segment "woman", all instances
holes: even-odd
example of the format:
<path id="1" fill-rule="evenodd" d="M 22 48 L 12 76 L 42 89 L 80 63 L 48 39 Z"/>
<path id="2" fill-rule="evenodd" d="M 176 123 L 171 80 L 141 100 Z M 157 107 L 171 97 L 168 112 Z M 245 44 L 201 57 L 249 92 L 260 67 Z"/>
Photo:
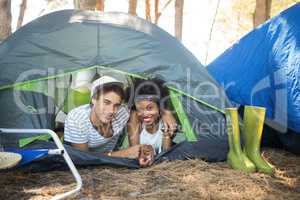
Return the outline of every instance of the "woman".
<path id="1" fill-rule="evenodd" d="M 163 87 L 163 81 L 157 79 L 150 81 L 140 80 L 135 83 L 135 90 L 133 111 L 131 112 L 129 124 L 128 128 L 129 142 L 130 146 L 133 146 L 141 144 L 148 145 L 152 145 L 145 148 L 145 151 L 141 151 L 142 154 L 145 153 L 145 157 L 152 157 L 156 154 L 158 154 L 169 149 L 172 144 L 172 137 L 175 129 L 165 129 L 163 121 L 161 115 L 167 112 L 171 112 L 166 109 L 167 104 L 165 100 L 167 99 L 167 91 L 165 87 Z M 152 147 L 153 151 L 152 152 L 148 149 Z"/>

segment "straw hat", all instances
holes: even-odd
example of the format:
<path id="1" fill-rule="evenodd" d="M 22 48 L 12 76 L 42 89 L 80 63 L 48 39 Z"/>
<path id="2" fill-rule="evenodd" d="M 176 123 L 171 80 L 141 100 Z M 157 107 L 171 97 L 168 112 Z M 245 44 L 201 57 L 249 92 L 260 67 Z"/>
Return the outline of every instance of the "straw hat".
<path id="1" fill-rule="evenodd" d="M 11 168 L 15 166 L 21 161 L 22 157 L 20 154 L 9 152 L 0 152 L 0 169 L 4 169 Z"/>

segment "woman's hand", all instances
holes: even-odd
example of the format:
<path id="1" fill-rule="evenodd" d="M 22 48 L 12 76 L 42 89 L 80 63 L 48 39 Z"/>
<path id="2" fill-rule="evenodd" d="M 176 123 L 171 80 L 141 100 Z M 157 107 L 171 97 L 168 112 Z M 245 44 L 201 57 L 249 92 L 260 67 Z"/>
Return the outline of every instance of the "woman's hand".
<path id="1" fill-rule="evenodd" d="M 140 166 L 142 167 L 146 167 L 152 165 L 154 161 L 154 150 L 152 146 L 153 145 L 141 145 L 140 150 L 140 154 L 138 159 L 139 163 Z"/>
<path id="2" fill-rule="evenodd" d="M 146 167 L 152 165 L 154 161 L 154 150 L 152 146 L 153 145 L 147 145 L 143 144 L 141 145 L 137 145 L 118 151 L 111 152 L 111 156 L 120 157 L 125 157 L 135 159 L 137 159 L 141 167 Z"/>

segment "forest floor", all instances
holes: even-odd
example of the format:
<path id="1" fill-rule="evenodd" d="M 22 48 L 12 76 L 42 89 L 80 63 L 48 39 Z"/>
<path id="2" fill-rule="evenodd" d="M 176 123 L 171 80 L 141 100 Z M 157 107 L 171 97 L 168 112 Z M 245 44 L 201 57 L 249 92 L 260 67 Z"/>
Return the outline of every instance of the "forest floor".
<path id="1" fill-rule="evenodd" d="M 291 199 L 300 200 L 300 157 L 282 150 L 268 149 L 264 149 L 263 156 L 276 166 L 276 172 L 272 176 L 260 173 L 245 173 L 231 169 L 226 163 L 209 163 L 199 160 L 192 160 L 168 162 L 162 163 L 151 167 L 138 170 L 133 170 L 125 168 L 102 167 L 91 167 L 79 170 L 83 180 L 83 188 L 80 194 L 69 199 L 88 200 L 92 199 L 111 200 L 124 200 L 128 199 L 145 200 L 154 200 L 158 199 L 173 200 L 216 199 L 267 199 L 286 200 Z M 10 200 L 21 199 L 28 199 L 33 200 L 48 199 L 59 193 L 65 192 L 75 187 L 75 184 L 71 173 L 67 171 L 57 171 L 38 173 L 25 173 L 21 171 L 1 173 L 0 186 L 1 188 L 0 199 Z"/>

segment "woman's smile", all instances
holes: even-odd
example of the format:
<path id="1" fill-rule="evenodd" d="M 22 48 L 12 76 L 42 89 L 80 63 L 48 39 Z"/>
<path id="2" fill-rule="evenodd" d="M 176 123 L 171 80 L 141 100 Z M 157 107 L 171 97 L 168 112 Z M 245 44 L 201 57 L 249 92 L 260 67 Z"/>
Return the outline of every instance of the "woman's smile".
<path id="1" fill-rule="evenodd" d="M 153 120 L 153 116 L 146 116 L 144 117 L 143 118 L 143 122 L 147 124 L 152 122 Z"/>

